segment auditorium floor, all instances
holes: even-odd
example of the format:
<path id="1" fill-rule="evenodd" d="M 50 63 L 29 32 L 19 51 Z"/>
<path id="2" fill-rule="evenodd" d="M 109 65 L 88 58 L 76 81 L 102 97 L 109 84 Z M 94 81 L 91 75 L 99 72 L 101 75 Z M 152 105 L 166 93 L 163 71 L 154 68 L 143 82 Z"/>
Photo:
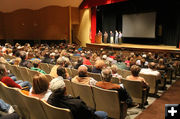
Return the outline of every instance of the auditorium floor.
<path id="1" fill-rule="evenodd" d="M 127 114 L 126 118 L 124 119 L 133 119 L 139 115 L 139 113 L 140 115 L 143 110 L 137 107 L 131 107 L 133 108 L 129 108 Z M 148 97 L 148 102 L 149 104 L 145 106 L 145 108 L 146 110 L 148 106 L 149 107 L 157 98 L 153 97 Z M 161 96 L 164 92 L 167 92 L 163 90 L 158 90 L 158 91 L 157 95 Z M 176 82 L 177 81 L 173 80 L 171 85 L 170 84 L 168 84 L 166 85 L 167 89 L 167 90 L 171 87 L 172 84 Z"/>

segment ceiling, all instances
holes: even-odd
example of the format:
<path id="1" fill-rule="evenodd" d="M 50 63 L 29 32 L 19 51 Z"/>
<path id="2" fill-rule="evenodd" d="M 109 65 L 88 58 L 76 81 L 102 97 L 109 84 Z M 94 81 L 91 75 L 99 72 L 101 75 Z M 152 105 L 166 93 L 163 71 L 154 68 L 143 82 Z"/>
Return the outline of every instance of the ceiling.
<path id="1" fill-rule="evenodd" d="M 65 7 L 69 6 L 74 7 L 79 7 L 79 6 L 82 2 L 84 0 L 0 0 L 0 11 L 3 12 L 10 12 L 20 9 L 39 9 L 44 7 L 56 5 L 57 6 Z"/>

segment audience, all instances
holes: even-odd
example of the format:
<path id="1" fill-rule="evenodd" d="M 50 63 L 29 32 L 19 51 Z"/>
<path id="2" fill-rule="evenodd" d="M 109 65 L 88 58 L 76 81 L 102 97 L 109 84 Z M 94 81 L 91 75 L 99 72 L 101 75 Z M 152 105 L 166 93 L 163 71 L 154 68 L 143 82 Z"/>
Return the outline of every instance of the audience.
<path id="1" fill-rule="evenodd" d="M 85 103 L 80 99 L 78 97 L 74 97 L 66 96 L 66 92 L 65 83 L 64 84 L 63 80 L 59 80 L 57 81 L 51 85 L 50 86 L 51 91 L 52 89 L 52 93 L 47 101 L 50 104 L 57 107 L 70 109 L 72 113 L 74 119 L 107 119 L 107 113 L 100 111 L 95 111 L 89 107 L 87 107 Z"/>
<path id="2" fill-rule="evenodd" d="M 148 68 L 142 68 L 140 72 L 142 74 L 152 75 L 157 76 L 157 80 L 161 79 L 161 75 L 159 71 L 157 71 L 156 67 L 156 63 L 152 62 L 150 62 Z"/>
<path id="3" fill-rule="evenodd" d="M 81 65 L 78 69 L 78 76 L 75 76 L 74 79 L 73 77 L 71 81 L 75 83 L 78 83 L 86 85 L 90 85 L 94 86 L 95 85 L 97 81 L 91 77 L 88 77 L 87 72 L 88 68 L 84 65 Z"/>
<path id="4" fill-rule="evenodd" d="M 40 60 L 36 59 L 35 59 L 31 62 L 33 62 L 33 66 L 35 67 L 31 67 L 31 70 L 37 71 L 44 74 L 48 74 L 46 72 L 39 68 L 40 62 Z"/>
<path id="5" fill-rule="evenodd" d="M 120 83 L 121 83 L 122 76 L 117 73 L 118 68 L 115 64 L 111 66 L 112 73 L 112 77 L 118 78 Z"/>
<path id="6" fill-rule="evenodd" d="M 102 75 L 102 81 L 97 82 L 96 85 L 96 86 L 104 89 L 113 90 L 117 90 L 119 94 L 119 97 L 120 101 L 127 101 L 125 102 L 129 105 L 127 106 L 132 106 L 132 100 L 131 98 L 124 88 L 122 84 L 118 85 L 119 84 L 114 84 L 110 82 L 112 77 L 112 72 L 110 68 L 105 68 L 107 69 L 103 69 L 101 73 Z"/>
<path id="7" fill-rule="evenodd" d="M 49 82 L 44 74 L 40 73 L 36 75 L 33 77 L 33 85 L 31 89 L 30 90 L 29 95 L 32 96 L 37 97 L 41 99 L 46 101 L 51 93 L 51 92 L 52 91 L 48 90 L 49 86 Z"/>
<path id="8" fill-rule="evenodd" d="M 95 64 L 92 70 L 92 73 L 101 73 L 102 68 L 104 68 L 105 64 L 103 60 L 97 60 L 95 63 Z"/>

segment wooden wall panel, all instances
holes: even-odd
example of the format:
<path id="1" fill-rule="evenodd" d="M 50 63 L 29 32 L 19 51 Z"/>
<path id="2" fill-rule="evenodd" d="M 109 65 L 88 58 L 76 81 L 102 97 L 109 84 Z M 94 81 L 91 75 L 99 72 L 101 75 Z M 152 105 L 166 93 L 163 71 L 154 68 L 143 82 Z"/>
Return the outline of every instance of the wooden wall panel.
<path id="1" fill-rule="evenodd" d="M 79 24 L 80 22 L 80 12 L 79 8 L 72 7 L 71 9 L 72 13 L 71 11 L 72 15 L 72 24 Z"/>
<path id="2" fill-rule="evenodd" d="M 2 28 L 0 28 L 0 37 L 4 35 L 6 40 L 7 39 L 30 40 L 37 40 L 35 39 L 44 40 L 55 40 L 68 39 L 68 28 L 69 20 L 68 7 L 49 6 L 38 10 L 23 9 L 15 11 L 11 13 L 3 13 L 3 15 L 0 14 L 0 17 L 4 18 L 2 19 L 4 20 L 0 20 L 0 26 L 2 26 Z"/>
<path id="3" fill-rule="evenodd" d="M 0 12 L 0 39 L 4 39 L 4 32 L 3 27 L 4 29 L 3 24 L 3 14 L 4 13 Z"/>

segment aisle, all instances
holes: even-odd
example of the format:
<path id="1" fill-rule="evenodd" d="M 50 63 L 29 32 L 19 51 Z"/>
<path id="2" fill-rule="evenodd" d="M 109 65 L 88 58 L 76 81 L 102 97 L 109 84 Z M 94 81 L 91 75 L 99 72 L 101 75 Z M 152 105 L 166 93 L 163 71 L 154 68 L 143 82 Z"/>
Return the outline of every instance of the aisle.
<path id="1" fill-rule="evenodd" d="M 172 87 L 169 88 L 168 91 L 163 94 L 162 95 L 159 99 L 158 99 L 151 105 L 146 109 L 138 116 L 134 119 L 165 119 L 165 104 L 180 104 L 180 79 L 176 81 L 172 86 Z"/>

